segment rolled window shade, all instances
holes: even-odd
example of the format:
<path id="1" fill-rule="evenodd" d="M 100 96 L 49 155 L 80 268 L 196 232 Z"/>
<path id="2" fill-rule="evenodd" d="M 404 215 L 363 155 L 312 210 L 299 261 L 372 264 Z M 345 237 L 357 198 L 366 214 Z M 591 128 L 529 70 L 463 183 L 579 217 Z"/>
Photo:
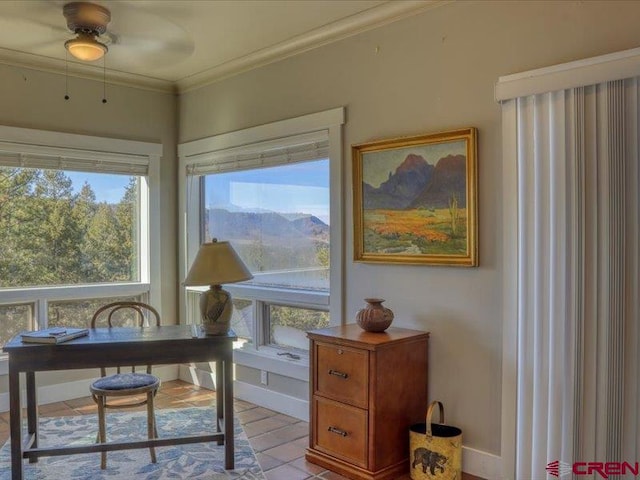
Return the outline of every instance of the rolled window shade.
<path id="1" fill-rule="evenodd" d="M 54 148 L 50 148 L 46 151 L 35 151 L 29 148 L 19 149 L 14 149 L 0 146 L 0 165 L 5 167 L 65 170 L 143 176 L 149 175 L 149 156 L 118 154 L 112 153 L 73 151 L 65 150 L 63 155 Z"/>
<path id="2" fill-rule="evenodd" d="M 7 167 L 14 167 L 79 171 L 98 173 L 104 173 L 143 176 L 148 175 L 148 164 L 124 163 L 89 160 L 69 159 L 57 157 L 36 156 L 9 155 L 5 153 L 0 153 L 0 165 Z"/>
<path id="3" fill-rule="evenodd" d="M 235 148 L 203 153 L 189 158 L 192 162 L 188 168 L 188 175 L 200 175 L 267 167 L 318 159 L 328 158 L 329 152 L 328 131 L 320 131 L 311 133 L 251 144 Z"/>

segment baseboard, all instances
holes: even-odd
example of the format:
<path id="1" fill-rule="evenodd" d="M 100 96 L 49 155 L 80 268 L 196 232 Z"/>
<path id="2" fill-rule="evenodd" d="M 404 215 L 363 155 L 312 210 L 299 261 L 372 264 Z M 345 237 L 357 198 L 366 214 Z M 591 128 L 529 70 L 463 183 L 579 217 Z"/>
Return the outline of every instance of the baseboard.
<path id="1" fill-rule="evenodd" d="M 301 399 L 269 390 L 243 382 L 234 381 L 234 394 L 236 398 L 279 412 L 306 422 L 309 422 L 309 402 Z"/>
<path id="2" fill-rule="evenodd" d="M 309 422 L 309 405 L 308 401 L 304 400 L 247 383 L 236 380 L 234 382 L 234 397 L 290 416 L 305 421 Z M 211 372 L 204 371 L 193 366 L 184 365 L 180 365 L 179 374 L 179 379 L 188 382 L 207 388 L 215 389 L 215 375 Z"/>
<path id="3" fill-rule="evenodd" d="M 209 389 L 214 390 L 216 389 L 215 380 L 215 375 L 211 372 L 200 369 L 193 365 L 183 364 L 179 366 L 178 379 L 187 382 Z"/>
<path id="4" fill-rule="evenodd" d="M 501 457 L 482 451 L 463 446 L 462 451 L 462 468 L 463 472 L 486 479 L 498 479 L 502 477 Z"/>
<path id="5" fill-rule="evenodd" d="M 37 392 L 38 404 L 41 405 L 85 397 L 89 395 L 89 386 L 96 378 L 89 378 L 75 381 L 38 387 Z M 163 381 L 169 381 L 178 379 L 178 369 L 176 365 L 154 367 L 153 373 Z M 0 396 L 0 412 L 4 412 L 9 411 L 9 393 L 2 393 Z M 25 400 L 26 396 L 24 386 L 21 392 L 21 402 L 24 407 L 26 405 Z"/>

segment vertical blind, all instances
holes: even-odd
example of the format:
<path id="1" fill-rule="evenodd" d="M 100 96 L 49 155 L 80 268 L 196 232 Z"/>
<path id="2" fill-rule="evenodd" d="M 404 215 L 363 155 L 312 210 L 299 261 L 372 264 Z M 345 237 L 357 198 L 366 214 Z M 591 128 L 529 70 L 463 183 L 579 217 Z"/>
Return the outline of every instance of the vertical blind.
<path id="1" fill-rule="evenodd" d="M 516 162 L 517 202 L 517 258 L 516 277 L 517 313 L 504 322 L 514 322 L 516 358 L 515 478 L 551 478 L 545 468 L 556 460 L 568 468 L 575 462 L 637 462 L 640 446 L 639 349 L 640 345 L 639 298 L 640 171 L 638 167 L 639 110 L 639 82 L 636 77 L 506 99 L 503 120 L 515 124 L 515 152 L 505 152 L 504 162 Z"/>

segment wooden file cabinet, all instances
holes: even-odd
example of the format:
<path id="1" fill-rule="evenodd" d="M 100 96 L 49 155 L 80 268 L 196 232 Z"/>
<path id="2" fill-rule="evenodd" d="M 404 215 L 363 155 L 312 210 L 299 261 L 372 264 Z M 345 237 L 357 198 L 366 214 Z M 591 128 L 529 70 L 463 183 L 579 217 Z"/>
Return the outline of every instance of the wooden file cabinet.
<path id="1" fill-rule="evenodd" d="M 318 330 L 309 332 L 311 359 L 310 444 L 306 454 L 307 460 L 353 479 L 383 480 L 396 478 L 409 471 L 409 426 L 424 421 L 427 404 L 428 333 L 392 327 L 383 333 L 365 332 L 355 324 Z"/>

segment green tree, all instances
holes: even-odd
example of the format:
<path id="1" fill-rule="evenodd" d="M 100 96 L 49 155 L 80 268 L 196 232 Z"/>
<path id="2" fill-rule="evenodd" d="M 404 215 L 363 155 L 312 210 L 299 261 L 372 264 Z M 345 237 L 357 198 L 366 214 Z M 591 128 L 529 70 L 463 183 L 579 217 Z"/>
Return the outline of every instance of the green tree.
<path id="1" fill-rule="evenodd" d="M 2 213 L 3 257 L 1 270 L 3 286 L 15 286 L 72 283 L 76 280 L 78 258 L 76 248 L 79 233 L 71 213 L 73 194 L 70 180 L 63 172 L 47 170 L 16 169 L 12 171 L 4 170 Z"/>
<path id="2" fill-rule="evenodd" d="M 21 200 L 31 192 L 33 184 L 39 173 L 37 170 L 4 167 L 0 167 L 0 287 L 8 287 L 16 285 L 16 273 L 15 262 L 21 260 L 17 256 L 16 248 L 19 244 L 16 240 L 16 232 L 19 228 L 21 217 L 18 213 L 24 206 Z"/>
<path id="3" fill-rule="evenodd" d="M 251 271 L 256 272 L 260 272 L 265 270 L 267 266 L 266 258 L 267 256 L 267 250 L 262 240 L 262 236 L 256 235 L 249 244 L 243 246 L 244 253 L 242 257 Z"/>
<path id="4" fill-rule="evenodd" d="M 87 256 L 91 258 L 92 280 L 96 282 L 105 282 L 111 280 L 116 280 L 114 273 L 118 271 L 118 266 L 114 261 L 114 256 L 117 254 L 119 237 L 117 230 L 118 227 L 112 206 L 104 202 L 98 205 L 95 215 L 91 219 L 85 238 Z"/>
<path id="5" fill-rule="evenodd" d="M 28 284 L 70 284 L 77 283 L 80 278 L 80 260 L 77 249 L 81 241 L 82 234 L 72 214 L 74 195 L 70 178 L 66 176 L 64 172 L 56 170 L 44 170 L 34 184 L 34 196 L 31 200 L 28 214 L 32 216 L 32 220 L 29 231 L 35 235 L 23 238 L 33 257 L 33 265 L 36 271 L 32 271 L 33 275 Z M 32 232 L 35 228 L 38 232 Z"/>
<path id="6" fill-rule="evenodd" d="M 135 229 L 138 224 L 134 221 L 136 217 L 137 195 L 137 179 L 132 178 L 120 202 L 114 206 L 104 202 L 97 205 L 95 213 L 90 219 L 84 240 L 85 250 L 87 258 L 91 259 L 91 281 L 98 282 L 129 281 L 138 276 L 135 270 L 137 263 L 134 258 L 136 233 Z"/>
<path id="7" fill-rule="evenodd" d="M 81 236 L 80 243 L 78 247 L 80 259 L 80 276 L 87 282 L 97 281 L 94 278 L 94 272 L 92 266 L 92 260 L 88 248 L 87 234 L 92 219 L 97 212 L 96 196 L 93 190 L 89 184 L 85 182 L 76 197 L 73 205 L 72 214 L 80 232 Z"/>
<path id="8" fill-rule="evenodd" d="M 16 201 L 30 192 L 35 181 L 40 174 L 39 170 L 18 168 L 0 167 L 0 225 L 3 229 L 7 227 L 12 219 L 12 211 L 16 206 Z"/>
<path id="9" fill-rule="evenodd" d="M 118 280 L 130 280 L 138 277 L 138 273 L 136 269 L 138 262 L 133 258 L 136 251 L 135 245 L 137 222 L 135 222 L 136 214 L 138 191 L 138 182 L 135 177 L 131 177 L 122 199 L 115 208 L 115 219 L 117 226 L 117 243 L 114 247 L 113 252 L 116 271 L 114 272 Z"/>

